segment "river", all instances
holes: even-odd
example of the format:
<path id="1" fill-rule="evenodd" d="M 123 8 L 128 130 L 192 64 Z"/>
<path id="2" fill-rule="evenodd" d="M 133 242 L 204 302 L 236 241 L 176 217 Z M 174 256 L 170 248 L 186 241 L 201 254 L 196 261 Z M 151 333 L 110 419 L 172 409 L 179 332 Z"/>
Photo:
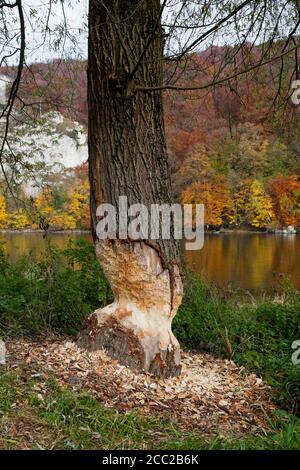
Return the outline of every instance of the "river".
<path id="1" fill-rule="evenodd" d="M 228 285 L 234 288 L 243 288 L 255 293 L 264 291 L 271 292 L 276 289 L 285 277 L 289 277 L 295 286 L 300 290 L 300 235 L 265 234 L 244 232 L 234 233 L 206 234 L 203 250 L 197 251 L 190 251 L 185 253 L 186 261 L 191 268 L 202 275 L 206 280 L 220 286 Z M 5 242 L 6 250 L 10 258 L 14 262 L 23 254 L 31 252 L 35 257 L 45 249 L 45 241 L 41 233 L 5 233 L 1 232 L 0 239 Z M 92 239 L 88 233 L 54 233 L 49 236 L 54 244 L 61 248 L 65 247 L 69 238 L 81 238 Z"/>

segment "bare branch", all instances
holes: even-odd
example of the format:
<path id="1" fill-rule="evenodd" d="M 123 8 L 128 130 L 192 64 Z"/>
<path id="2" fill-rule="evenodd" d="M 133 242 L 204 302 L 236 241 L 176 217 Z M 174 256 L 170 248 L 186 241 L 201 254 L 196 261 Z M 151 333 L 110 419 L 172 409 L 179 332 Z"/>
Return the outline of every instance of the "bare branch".
<path id="1" fill-rule="evenodd" d="M 222 84 L 228 81 L 237 77 L 248 73 L 251 71 L 280 59 L 284 56 L 298 49 L 298 45 L 286 51 L 282 52 L 281 54 L 264 61 L 260 61 L 257 63 L 244 70 L 237 72 L 232 75 L 228 76 L 216 81 L 211 82 L 207 84 L 198 86 L 189 86 L 165 85 L 154 87 L 150 87 L 136 86 L 137 91 L 149 92 L 162 90 L 166 90 L 189 91 L 206 89 L 210 87 Z"/>
<path id="2" fill-rule="evenodd" d="M 0 166 L 4 176 L 7 185 L 14 199 L 15 198 L 13 190 L 11 188 L 2 159 L 2 156 L 4 148 L 7 143 L 7 138 L 9 130 L 10 117 L 14 104 L 19 88 L 24 64 L 26 43 L 25 36 L 25 24 L 22 0 L 17 0 L 16 3 L 18 11 L 19 20 L 20 26 L 20 38 L 21 36 L 19 59 L 17 74 L 11 88 L 8 101 L 1 114 L 0 119 L 4 116 L 6 120 L 4 134 L 1 146 L 0 147 Z"/>

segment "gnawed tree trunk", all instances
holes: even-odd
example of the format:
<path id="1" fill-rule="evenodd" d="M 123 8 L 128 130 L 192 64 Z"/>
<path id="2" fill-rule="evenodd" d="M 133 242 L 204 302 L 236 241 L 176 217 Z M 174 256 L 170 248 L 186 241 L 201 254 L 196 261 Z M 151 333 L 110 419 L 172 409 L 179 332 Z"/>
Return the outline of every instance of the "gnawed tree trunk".
<path id="1" fill-rule="evenodd" d="M 162 82 L 163 66 L 163 32 L 159 22 L 160 0 L 136 0 L 108 1 L 90 0 L 89 25 L 89 58 L 88 69 L 89 111 L 89 172 L 91 188 L 91 215 L 97 255 L 111 284 L 116 302 L 91 314 L 80 338 L 80 344 L 92 348 L 105 347 L 110 354 L 124 364 L 162 376 L 176 375 L 180 373 L 180 347 L 171 330 L 171 323 L 181 301 L 182 293 L 182 284 L 178 266 L 178 247 L 175 240 L 142 241 L 114 240 L 96 241 L 95 228 L 97 223 L 96 210 L 100 203 L 112 203 L 117 209 L 120 196 L 128 196 L 128 204 L 141 203 L 148 207 L 152 204 L 170 203 L 170 179 L 163 118 L 162 96 L 160 91 L 148 93 L 135 91 L 135 85 L 156 86 Z"/>

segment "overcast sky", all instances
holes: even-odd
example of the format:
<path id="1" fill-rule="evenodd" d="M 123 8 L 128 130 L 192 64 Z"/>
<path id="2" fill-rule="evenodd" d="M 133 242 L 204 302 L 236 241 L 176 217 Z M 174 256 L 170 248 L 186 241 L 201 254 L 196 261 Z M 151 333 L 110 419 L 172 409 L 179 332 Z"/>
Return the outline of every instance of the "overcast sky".
<path id="1" fill-rule="evenodd" d="M 34 62 L 42 62 L 56 58 L 65 57 L 70 57 L 83 59 L 87 57 L 87 13 L 89 0 L 41 0 L 23 0 L 26 20 L 26 60 L 27 64 Z M 268 35 L 273 35 L 273 28 L 266 24 L 260 30 L 260 22 L 249 32 L 248 16 L 252 11 L 249 5 L 238 17 L 239 31 L 239 38 L 235 32 L 235 20 L 231 20 L 231 23 L 225 23 L 218 33 L 208 37 L 206 41 L 201 42 L 200 47 L 205 50 L 212 40 L 214 45 L 234 44 L 243 40 L 243 32 L 247 33 L 248 41 L 264 42 L 269 39 Z M 0 57 L 8 55 L 19 46 L 19 22 L 17 18 L 17 9 L 6 9 L 6 16 L 7 29 L 11 37 L 10 42 L 0 36 Z M 186 42 L 190 44 L 199 34 L 199 29 L 186 31 L 176 30 L 176 35 L 171 35 L 169 45 L 175 54 Z M 293 20 L 287 29 L 287 16 L 289 17 L 290 10 L 286 9 L 278 29 L 276 38 L 287 35 L 295 26 Z M 172 24 L 173 16 L 177 17 L 176 9 L 180 3 L 175 1 L 169 4 L 164 16 L 164 22 Z M 45 31 L 49 10 L 49 4 L 52 4 L 49 24 L 51 32 L 45 35 Z M 196 18 L 198 13 L 198 4 L 194 2 L 189 2 Z M 183 17 L 178 20 L 184 24 L 191 15 L 188 10 Z M 215 15 L 214 21 L 220 20 L 218 8 L 211 7 Z M 18 53 L 9 60 L 9 64 L 16 64 L 18 59 Z M 65 17 L 66 23 L 67 37 L 61 32 Z M 202 34 L 209 25 L 202 25 Z M 262 32 L 257 35 L 257 29 Z M 72 41 L 72 35 L 77 41 Z M 11 4 L 14 0 L 8 0 Z M 61 41 L 57 42 L 60 37 Z"/>
<path id="2" fill-rule="evenodd" d="M 43 27 L 46 23 L 49 9 L 49 0 L 23 0 L 26 19 L 26 40 L 27 44 L 26 51 L 26 58 L 28 63 L 44 61 L 58 57 L 61 57 L 61 50 L 57 51 L 53 50 L 53 44 L 59 35 L 58 32 L 52 35 L 51 41 L 49 37 L 44 41 Z M 82 58 L 87 57 L 87 31 L 86 27 L 87 19 L 88 0 L 64 0 L 64 11 L 63 11 L 60 0 L 53 0 L 50 24 L 50 28 L 53 30 L 63 23 L 65 14 L 68 30 L 73 35 L 76 37 L 76 47 L 71 40 L 67 39 L 64 45 L 64 55 L 71 54 L 74 58 L 77 55 Z M 12 62 L 16 62 L 15 58 Z"/>

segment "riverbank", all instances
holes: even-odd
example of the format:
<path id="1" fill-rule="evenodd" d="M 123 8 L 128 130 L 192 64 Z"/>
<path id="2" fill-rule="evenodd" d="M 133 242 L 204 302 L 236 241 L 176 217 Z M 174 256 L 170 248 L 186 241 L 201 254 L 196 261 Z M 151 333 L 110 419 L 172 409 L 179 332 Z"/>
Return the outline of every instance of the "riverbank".
<path id="1" fill-rule="evenodd" d="M 20 230 L 14 229 L 0 229 L 0 234 L 7 234 L 5 233 L 12 234 L 35 234 L 35 233 L 47 235 L 56 234 L 90 234 L 91 232 L 90 230 L 80 229 L 76 229 L 72 230 L 68 229 L 64 230 L 49 230 L 45 231 L 40 229 L 24 229 Z"/>
<path id="2" fill-rule="evenodd" d="M 288 228 L 278 229 L 262 229 L 258 230 L 254 228 L 225 228 L 221 227 L 220 229 L 206 228 L 204 229 L 204 233 L 213 234 L 231 234 L 229 233 L 236 234 L 282 234 L 286 233 L 295 234 L 300 234 L 300 228 L 296 228 L 292 230 L 288 230 Z M 88 229 L 48 229 L 47 231 L 40 229 L 31 229 L 0 229 L 0 234 L 10 233 L 23 234 L 39 233 L 48 235 L 55 234 L 90 234 L 92 230 Z"/>
<path id="3" fill-rule="evenodd" d="M 205 229 L 205 233 L 223 234 L 221 233 L 228 234 L 232 233 L 235 234 L 292 234 L 290 235 L 295 234 L 299 235 L 300 233 L 300 228 L 289 227 L 285 228 L 277 229 L 273 229 L 267 228 L 258 230 L 253 228 L 254 229 L 249 228 L 231 228 L 209 229 Z"/>
<path id="4" fill-rule="evenodd" d="M 182 345 L 190 349 L 206 351 L 217 356 L 235 360 L 237 364 L 246 367 L 253 372 L 266 377 L 272 386 L 279 404 L 297 413 L 300 408 L 300 369 L 291 363 L 292 343 L 300 338 L 300 292 L 294 289 L 287 281 L 283 280 L 280 293 L 255 298 L 246 291 L 225 288 L 219 289 L 204 282 L 196 274 L 188 273 L 185 283 L 185 297 L 174 322 L 174 330 Z M 36 259 L 31 256 L 22 258 L 16 263 L 11 263 L 2 250 L 0 258 L 0 303 L 1 307 L 0 334 L 12 338 L 21 335 L 37 336 L 48 331 L 57 331 L 69 334 L 75 334 L 81 329 L 87 315 L 94 310 L 111 302 L 113 297 L 109 286 L 96 259 L 93 246 L 83 240 L 71 241 L 63 251 L 50 244 L 42 255 Z"/>
<path id="5" fill-rule="evenodd" d="M 271 418 L 275 407 L 270 397 L 270 387 L 254 374 L 247 374 L 244 369 L 238 367 L 232 362 L 216 358 L 208 354 L 186 352 L 182 354 L 182 372 L 180 377 L 159 380 L 147 374 L 137 373 L 113 360 L 104 351 L 90 352 L 79 348 L 71 337 L 61 338 L 52 336 L 38 342 L 24 340 L 7 342 L 8 355 L 7 372 L 24 368 L 24 364 L 33 371 L 39 370 L 38 390 L 43 395 L 49 369 L 62 387 L 72 386 L 74 391 L 87 391 L 107 408 L 113 408 L 121 413 L 137 411 L 144 416 L 150 417 L 155 415 L 163 418 L 167 414 L 181 430 L 193 430 L 212 436 L 218 434 L 230 436 L 243 436 L 247 433 L 258 435 L 266 434 L 269 430 L 268 422 Z"/>
<path id="6" fill-rule="evenodd" d="M 293 343 L 300 338 L 300 292 L 286 284 L 281 293 L 259 299 L 237 290 L 215 288 L 206 284 L 196 275 L 187 272 L 184 299 L 173 324 L 173 329 L 183 348 L 184 365 L 192 370 L 191 389 L 188 379 L 183 387 L 186 375 L 166 388 L 145 375 L 145 382 L 104 356 L 92 358 L 78 351 L 70 338 L 61 342 L 58 335 L 67 334 L 74 337 L 81 328 L 88 314 L 112 301 L 112 294 L 100 267 L 91 244 L 82 240 L 70 244 L 65 250 L 59 250 L 50 244 L 42 257 L 37 260 L 31 257 L 24 258 L 15 264 L 10 263 L 2 250 L 0 257 L 0 336 L 7 342 L 10 362 L 1 368 L 2 393 L 5 412 L 0 408 L 1 421 L 22 430 L 22 418 L 26 415 L 31 427 L 35 420 L 48 430 L 45 439 L 37 442 L 41 447 L 49 445 L 47 439 L 54 432 L 49 423 L 55 422 L 56 429 L 63 437 L 53 448 L 67 448 L 68 439 L 75 448 L 107 445 L 107 441 L 95 438 L 87 433 L 102 433 L 94 428 L 88 416 L 92 416 L 101 428 L 107 420 L 119 423 L 119 430 L 113 429 L 117 448 L 140 446 L 143 439 L 155 449 L 165 445 L 175 445 L 169 448 L 187 448 L 191 445 L 201 447 L 239 448 L 243 446 L 266 448 L 295 448 L 300 442 L 293 436 L 299 432 L 300 390 L 300 366 L 292 362 Z M 212 428 L 204 438 L 200 425 L 198 434 L 194 432 L 194 419 L 202 420 L 206 416 Z M 123 398 L 117 394 L 121 383 L 130 386 Z M 72 410 L 84 408 L 83 418 L 74 418 Z M 243 435 L 243 416 L 247 416 L 249 426 Z M 89 429 L 82 442 L 80 429 L 85 426 Z M 135 410 L 125 400 L 127 393 L 131 397 Z M 98 378 L 94 368 L 99 366 L 98 374 L 103 374 L 103 381 Z M 191 424 L 190 428 L 180 421 L 180 416 Z M 61 415 L 67 415 L 68 427 L 62 420 Z M 89 395 L 82 396 L 80 390 L 86 388 Z M 132 434 L 128 430 L 129 422 L 134 424 Z M 191 394 L 198 389 L 196 402 Z M 110 403 L 109 410 L 102 403 L 106 400 Z M 21 409 L 21 420 L 15 415 Z M 34 448 L 36 443 L 25 441 Z M 181 411 L 176 419 L 176 408 Z M 19 437 L 12 445 L 18 446 Z M 144 413 L 148 406 L 150 411 L 148 415 Z M 124 410 L 118 407 L 124 402 Z M 112 374 L 113 384 L 108 378 Z M 205 376 L 210 379 L 205 384 Z"/>
<path id="7" fill-rule="evenodd" d="M 281 291 L 282 279 L 287 278 L 300 290 L 300 264 L 298 260 L 300 249 L 300 237 L 292 235 L 278 235 L 247 232 L 232 232 L 218 234 L 206 233 L 202 250 L 184 252 L 184 258 L 188 266 L 194 271 L 199 273 L 209 284 L 216 285 L 221 288 L 229 286 L 233 289 L 240 289 L 247 290 L 256 297 Z M 48 241 L 61 250 L 67 247 L 71 240 L 78 240 L 82 238 L 92 242 L 92 235 L 88 232 L 51 232 L 45 239 L 42 232 L 34 232 L 28 233 L 14 232 L 12 233 L 0 233 L 0 242 L 4 243 L 5 251 L 11 262 L 15 263 L 23 256 L 28 254 L 32 257 L 37 258 L 42 257 L 47 247 Z"/>
<path id="8" fill-rule="evenodd" d="M 219 433 L 211 437 L 203 432 L 179 429 L 171 418 L 165 415 L 146 417 L 135 411 L 120 414 L 115 408 L 108 409 L 90 394 L 83 392 L 75 392 L 71 387 L 65 388 L 60 387 L 51 376 L 41 378 L 47 382 L 41 395 L 36 389 L 42 381 L 30 377 L 21 368 L 13 374 L 3 374 L 0 378 L 0 394 L 1 398 L 0 409 L 0 450 L 114 450 L 134 449 L 161 450 L 299 450 L 299 425 L 288 417 L 282 418 L 275 415 L 270 423 L 270 431 L 265 435 L 224 436 Z"/>

